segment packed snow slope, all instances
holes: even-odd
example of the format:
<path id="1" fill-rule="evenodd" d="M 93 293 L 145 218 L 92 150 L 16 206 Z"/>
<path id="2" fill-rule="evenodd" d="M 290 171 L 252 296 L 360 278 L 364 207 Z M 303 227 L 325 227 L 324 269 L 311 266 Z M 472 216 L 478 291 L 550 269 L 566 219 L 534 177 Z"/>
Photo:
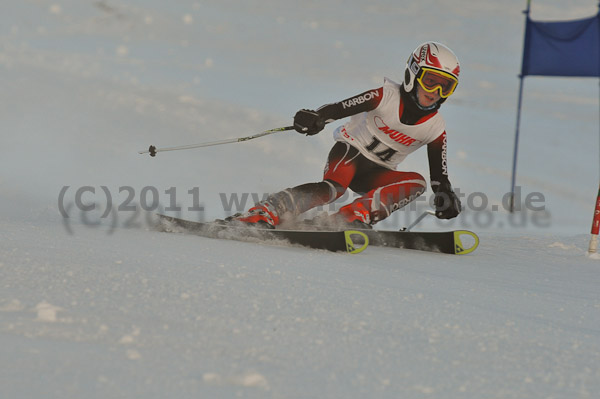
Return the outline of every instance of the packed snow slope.
<path id="1" fill-rule="evenodd" d="M 600 262 L 586 254 L 599 174 L 598 82 L 590 79 L 526 78 L 518 179 L 520 212 L 510 215 L 504 210 L 509 185 L 523 29 L 523 1 L 421 1 L 417 3 L 340 1 L 298 2 L 264 0 L 259 2 L 123 0 L 4 1 L 0 21 L 0 398 L 196 398 L 200 397 L 347 398 L 593 398 L 600 389 Z M 475 253 L 459 256 L 371 247 L 355 256 L 270 243 L 258 244 L 155 232 L 149 215 L 156 210 L 197 220 L 219 218 L 244 209 L 267 193 L 320 178 L 336 122 L 313 138 L 288 131 L 245 143 L 147 156 L 136 153 L 152 144 L 165 147 L 244 136 L 289 123 L 298 108 L 315 108 L 381 85 L 384 76 L 400 82 L 408 53 L 426 39 L 442 41 L 456 52 L 462 63 L 460 86 L 442 109 L 448 128 L 448 162 L 452 182 L 463 194 L 464 213 L 454 221 L 425 220 L 416 230 L 464 228 L 479 232 L 481 244 Z M 586 0 L 568 2 L 539 0 L 532 3 L 533 19 L 581 18 L 597 13 L 597 2 Z M 397 213 L 381 226 L 392 230 L 408 224 L 427 208 L 428 194 L 419 202 Z M 418 151 L 401 167 L 428 175 L 426 151 Z M 332 211 L 353 197 L 349 196 L 319 211 Z"/>

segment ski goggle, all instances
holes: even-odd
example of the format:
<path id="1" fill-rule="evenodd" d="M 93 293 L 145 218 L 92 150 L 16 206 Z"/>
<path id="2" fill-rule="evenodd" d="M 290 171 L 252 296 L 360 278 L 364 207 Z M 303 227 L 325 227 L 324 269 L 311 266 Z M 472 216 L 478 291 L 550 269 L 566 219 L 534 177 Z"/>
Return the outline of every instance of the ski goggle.
<path id="1" fill-rule="evenodd" d="M 421 87 L 427 92 L 432 93 L 438 90 L 441 97 L 446 98 L 452 95 L 458 83 L 457 78 L 450 74 L 445 72 L 425 67 L 422 67 L 420 75 L 417 80 Z"/>

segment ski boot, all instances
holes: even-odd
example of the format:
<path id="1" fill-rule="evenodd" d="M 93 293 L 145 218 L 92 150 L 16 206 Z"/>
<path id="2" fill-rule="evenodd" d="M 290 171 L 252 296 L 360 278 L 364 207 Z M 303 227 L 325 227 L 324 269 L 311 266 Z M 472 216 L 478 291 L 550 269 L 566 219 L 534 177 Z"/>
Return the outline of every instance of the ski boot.
<path id="1" fill-rule="evenodd" d="M 243 214 L 237 214 L 225 219 L 228 222 L 238 222 L 257 227 L 270 229 L 274 229 L 279 223 L 280 219 L 274 206 L 267 201 L 260 202 Z"/>
<path id="2" fill-rule="evenodd" d="M 314 226 L 319 229 L 332 230 L 363 229 L 372 229 L 370 212 L 368 210 L 362 203 L 354 203 L 342 207 L 337 213 L 331 214 L 323 213 L 308 221 L 307 224 Z"/>
<path id="3" fill-rule="evenodd" d="M 372 229 L 372 224 L 371 213 L 362 202 L 356 202 L 344 206 L 336 213 L 332 215 L 335 221 L 343 227 L 345 228 Z"/>

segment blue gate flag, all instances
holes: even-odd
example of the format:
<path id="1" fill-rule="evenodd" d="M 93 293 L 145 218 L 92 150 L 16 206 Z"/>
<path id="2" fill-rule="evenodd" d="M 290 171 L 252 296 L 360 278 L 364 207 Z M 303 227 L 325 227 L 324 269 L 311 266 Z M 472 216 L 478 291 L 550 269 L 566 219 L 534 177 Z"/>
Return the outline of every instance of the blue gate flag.
<path id="1" fill-rule="evenodd" d="M 521 73 L 522 77 L 529 75 L 548 76 L 595 77 L 600 77 L 600 13 L 590 18 L 569 21 L 551 22 L 532 21 L 527 15 L 524 44 L 523 60 Z"/>

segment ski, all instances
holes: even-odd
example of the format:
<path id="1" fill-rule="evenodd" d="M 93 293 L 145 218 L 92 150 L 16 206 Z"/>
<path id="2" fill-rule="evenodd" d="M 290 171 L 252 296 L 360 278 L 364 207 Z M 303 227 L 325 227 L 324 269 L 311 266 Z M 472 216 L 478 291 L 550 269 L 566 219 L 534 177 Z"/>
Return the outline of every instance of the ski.
<path id="1" fill-rule="evenodd" d="M 369 238 L 364 232 L 353 230 L 334 231 L 316 230 L 297 230 L 271 229 L 227 223 L 221 221 L 209 222 L 196 222 L 159 214 L 158 230 L 168 232 L 176 232 L 193 234 L 205 237 L 264 243 L 288 242 L 292 244 L 315 249 L 321 249 L 335 252 L 344 251 L 354 255 L 366 249 L 369 243 Z"/>
<path id="2" fill-rule="evenodd" d="M 188 233 L 211 238 L 222 238 L 235 240 L 267 243 L 277 241 L 286 241 L 290 243 L 316 249 L 323 249 L 331 251 L 344 251 L 354 254 L 359 253 L 366 249 L 368 245 L 462 255 L 472 253 L 479 246 L 479 238 L 475 233 L 465 230 L 456 230 L 441 232 L 424 232 L 373 230 L 364 229 L 344 230 L 328 230 L 313 224 L 300 222 L 294 229 L 269 229 L 247 226 L 230 224 L 219 221 L 205 223 L 186 220 L 159 214 L 159 229 L 163 231 Z"/>
<path id="3" fill-rule="evenodd" d="M 377 246 L 407 249 L 411 249 L 449 254 L 464 255 L 472 252 L 479 246 L 479 238 L 475 233 L 465 230 L 457 230 L 441 232 L 424 232 L 402 231 L 360 230 L 368 236 L 370 245 Z"/>
<path id="4" fill-rule="evenodd" d="M 439 232 L 417 232 L 405 230 L 392 231 L 388 230 L 361 229 L 356 230 L 362 232 L 369 238 L 369 245 L 376 246 L 418 250 L 432 252 L 438 252 L 447 254 L 464 255 L 472 252 L 479 246 L 479 237 L 473 232 L 466 230 L 455 230 Z M 327 227 L 320 224 L 319 220 L 314 219 L 297 222 L 294 227 L 300 229 L 331 229 L 331 227 Z"/>

